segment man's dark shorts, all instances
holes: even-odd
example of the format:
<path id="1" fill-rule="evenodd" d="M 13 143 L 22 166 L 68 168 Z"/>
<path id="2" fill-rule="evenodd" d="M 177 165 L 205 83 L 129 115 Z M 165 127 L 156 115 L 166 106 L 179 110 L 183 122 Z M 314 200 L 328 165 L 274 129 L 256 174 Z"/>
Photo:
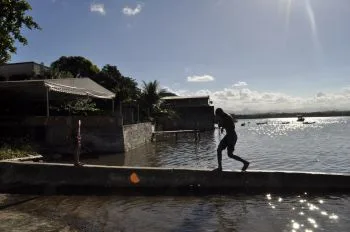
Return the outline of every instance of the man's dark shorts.
<path id="1" fill-rule="evenodd" d="M 224 138 L 220 141 L 218 148 L 218 150 L 222 151 L 223 150 L 228 149 L 228 151 L 232 151 L 233 152 L 237 141 L 237 137 L 236 133 L 229 133 L 231 134 L 226 134 Z"/>

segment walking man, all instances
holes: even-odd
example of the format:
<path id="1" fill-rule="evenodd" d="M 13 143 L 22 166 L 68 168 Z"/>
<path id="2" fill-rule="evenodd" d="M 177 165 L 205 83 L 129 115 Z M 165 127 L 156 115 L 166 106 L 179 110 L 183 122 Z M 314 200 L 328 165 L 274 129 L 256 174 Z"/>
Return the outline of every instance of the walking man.
<path id="1" fill-rule="evenodd" d="M 222 171 L 222 151 L 226 149 L 227 147 L 227 153 L 230 158 L 234 159 L 243 163 L 242 171 L 244 171 L 248 168 L 249 164 L 249 162 L 239 157 L 240 156 L 233 155 L 234 150 L 237 140 L 237 135 L 235 131 L 235 122 L 233 118 L 228 114 L 224 112 L 221 108 L 217 108 L 215 112 L 215 114 L 218 120 L 218 122 L 219 130 L 221 126 L 221 128 L 225 129 L 226 133 L 226 134 L 219 144 L 217 150 L 218 168 L 215 170 Z"/>

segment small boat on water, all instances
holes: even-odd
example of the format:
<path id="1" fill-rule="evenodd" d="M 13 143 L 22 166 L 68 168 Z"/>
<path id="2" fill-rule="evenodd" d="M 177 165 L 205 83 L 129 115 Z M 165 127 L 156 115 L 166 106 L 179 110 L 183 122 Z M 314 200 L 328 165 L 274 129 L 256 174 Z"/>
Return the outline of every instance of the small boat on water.
<path id="1" fill-rule="evenodd" d="M 291 122 L 282 122 L 282 124 L 289 124 Z"/>
<path id="2" fill-rule="evenodd" d="M 256 125 L 262 125 L 267 124 L 267 122 L 257 122 Z"/>
<path id="3" fill-rule="evenodd" d="M 315 122 L 303 122 L 303 124 L 313 124 L 317 122 Z"/>
<path id="4" fill-rule="evenodd" d="M 245 123 L 242 123 L 241 126 L 245 126 Z"/>
<path id="5" fill-rule="evenodd" d="M 297 120 L 298 122 L 302 122 L 306 119 L 302 116 L 304 115 L 297 115 Z"/>

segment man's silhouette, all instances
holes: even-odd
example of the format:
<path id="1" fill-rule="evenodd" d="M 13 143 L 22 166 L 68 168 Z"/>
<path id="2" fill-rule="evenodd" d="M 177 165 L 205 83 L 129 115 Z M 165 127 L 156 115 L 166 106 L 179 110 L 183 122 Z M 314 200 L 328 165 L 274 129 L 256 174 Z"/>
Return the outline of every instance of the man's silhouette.
<path id="1" fill-rule="evenodd" d="M 227 147 L 227 153 L 230 158 L 237 160 L 243 163 L 242 171 L 244 171 L 248 168 L 249 164 L 249 162 L 239 157 L 240 156 L 233 155 L 234 150 L 237 140 L 237 135 L 235 131 L 235 122 L 233 118 L 228 114 L 224 112 L 221 108 L 217 108 L 215 112 L 215 114 L 218 120 L 218 123 L 219 129 L 221 128 L 225 129 L 226 133 L 226 134 L 219 144 L 217 150 L 218 168 L 215 170 L 222 171 L 222 151 L 226 149 Z"/>

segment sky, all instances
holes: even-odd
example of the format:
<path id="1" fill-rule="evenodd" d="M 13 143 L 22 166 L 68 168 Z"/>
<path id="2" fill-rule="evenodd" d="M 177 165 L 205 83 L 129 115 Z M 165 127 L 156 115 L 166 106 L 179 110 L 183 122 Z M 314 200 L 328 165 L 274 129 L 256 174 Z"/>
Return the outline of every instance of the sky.
<path id="1" fill-rule="evenodd" d="M 214 105 L 232 113 L 301 112 L 333 110 L 350 110 L 350 19 L 350 0 L 171 0 L 147 0 L 142 1 L 120 0 L 28 0 L 33 9 L 29 12 L 43 29 L 39 31 L 22 31 L 30 43 L 26 46 L 18 46 L 17 54 L 13 55 L 11 62 L 33 61 L 49 65 L 61 56 L 83 56 L 90 60 L 101 68 L 106 64 L 116 65 L 123 75 L 134 78 L 137 82 L 158 80 L 162 87 L 181 95 L 187 96 L 209 95 Z"/>

